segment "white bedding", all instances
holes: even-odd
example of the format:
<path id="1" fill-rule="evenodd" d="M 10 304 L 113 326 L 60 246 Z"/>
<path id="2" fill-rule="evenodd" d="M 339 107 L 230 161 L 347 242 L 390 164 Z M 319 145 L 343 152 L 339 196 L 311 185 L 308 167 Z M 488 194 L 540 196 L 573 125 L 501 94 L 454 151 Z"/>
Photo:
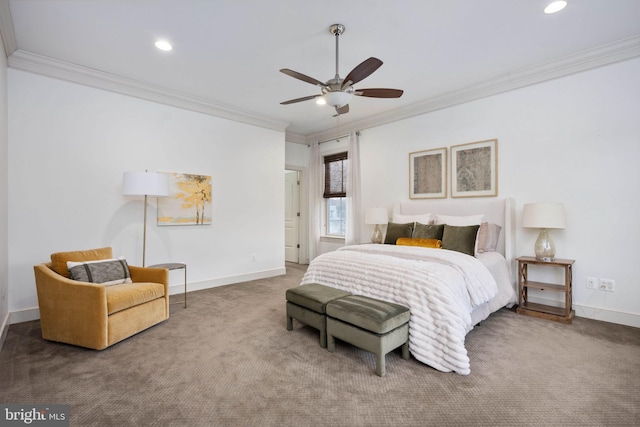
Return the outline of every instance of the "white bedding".
<path id="1" fill-rule="evenodd" d="M 484 319 L 493 311 L 516 300 L 515 294 L 509 280 L 508 268 L 501 254 L 486 255 L 476 258 L 453 251 L 406 246 L 368 244 L 343 247 L 337 251 L 322 254 L 312 261 L 300 284 L 317 283 L 349 291 L 353 293 L 398 303 L 409 307 L 411 311 L 410 328 L 410 350 L 416 359 L 437 369 L 446 372 L 454 371 L 463 375 L 470 374 L 470 363 L 464 343 L 466 335 L 478 321 Z M 513 295 L 503 295 L 505 286 Z M 504 267 L 500 267 L 499 257 L 503 260 Z M 484 263 L 490 264 L 490 268 L 485 267 Z M 471 316 L 478 311 L 479 316 Z"/>

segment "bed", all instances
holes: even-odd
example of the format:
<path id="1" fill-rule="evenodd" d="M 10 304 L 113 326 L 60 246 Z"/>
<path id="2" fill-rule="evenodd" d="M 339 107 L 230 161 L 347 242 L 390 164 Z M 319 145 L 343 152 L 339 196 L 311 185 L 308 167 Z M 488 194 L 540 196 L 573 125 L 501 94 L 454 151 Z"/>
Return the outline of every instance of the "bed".
<path id="1" fill-rule="evenodd" d="M 386 244 L 365 244 L 348 246 L 318 256 L 310 264 L 300 284 L 317 283 L 363 295 L 405 305 L 411 309 L 410 332 L 410 351 L 417 360 L 443 372 L 455 372 L 462 375 L 470 374 L 470 362 L 464 343 L 466 335 L 477 324 L 502 307 L 511 307 L 516 301 L 515 281 L 513 276 L 514 248 L 514 204 L 511 198 L 499 199 L 436 200 L 432 201 L 407 201 L 394 204 L 391 220 L 422 218 L 428 213 L 432 219 L 447 220 L 456 225 L 457 220 L 482 215 L 482 222 L 499 226 L 501 230 L 491 251 L 478 251 L 477 245 L 472 256 L 453 250 Z"/>

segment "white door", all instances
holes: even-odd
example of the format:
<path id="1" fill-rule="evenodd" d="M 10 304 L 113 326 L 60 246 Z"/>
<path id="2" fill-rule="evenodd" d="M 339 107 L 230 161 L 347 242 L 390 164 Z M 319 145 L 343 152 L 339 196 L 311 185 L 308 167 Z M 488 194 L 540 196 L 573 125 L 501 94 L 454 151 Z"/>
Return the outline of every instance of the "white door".
<path id="1" fill-rule="evenodd" d="M 285 261 L 299 263 L 299 224 L 300 220 L 299 197 L 299 171 L 286 170 L 285 173 L 285 250 Z"/>

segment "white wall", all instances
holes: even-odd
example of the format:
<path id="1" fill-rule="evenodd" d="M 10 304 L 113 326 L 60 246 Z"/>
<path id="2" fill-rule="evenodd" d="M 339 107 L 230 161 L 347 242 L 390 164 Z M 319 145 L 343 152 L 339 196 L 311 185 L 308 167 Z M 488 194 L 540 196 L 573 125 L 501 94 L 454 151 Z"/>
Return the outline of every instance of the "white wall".
<path id="1" fill-rule="evenodd" d="M 640 254 L 640 223 L 636 219 L 640 206 L 640 77 L 640 59 L 634 59 L 409 119 L 362 131 L 360 141 L 363 196 L 362 207 L 386 206 L 390 209 L 394 202 L 408 199 L 408 156 L 410 152 L 497 138 L 499 162 L 499 197 L 514 197 L 517 207 L 517 255 L 532 255 L 537 231 L 519 227 L 523 203 L 558 200 L 566 205 L 567 229 L 551 231 L 557 246 L 556 257 L 575 259 L 573 296 L 576 315 L 640 326 L 640 281 L 636 267 Z M 617 287 L 614 293 L 585 289 L 585 276 L 614 279 Z M 361 235 L 368 236 L 372 230 L 363 225 Z"/>
<path id="2" fill-rule="evenodd" d="M 284 273 L 283 194 L 285 152 L 284 133 L 227 120 L 49 78 L 9 68 L 9 262 L 10 311 L 14 314 L 38 306 L 32 265 L 47 261 L 52 252 L 112 246 L 116 256 L 125 256 L 132 265 L 141 265 L 143 209 L 142 199 L 121 196 L 122 175 L 124 171 L 141 170 L 189 173 L 212 175 L 213 225 L 157 227 L 155 199 L 150 198 L 148 217 L 146 264 L 180 261 L 187 262 L 190 290 Z M 172 278 L 173 292 L 179 291 L 184 276 L 178 271 Z"/>
<path id="3" fill-rule="evenodd" d="M 285 162 L 287 166 L 293 166 L 301 168 L 307 168 L 309 165 L 309 147 L 306 145 L 288 142 L 286 142 Z"/>
<path id="4" fill-rule="evenodd" d="M 8 135 L 7 112 L 8 101 L 7 100 L 7 61 L 3 51 L 0 55 L 0 349 L 4 341 L 4 337 L 8 328 L 8 321 L 9 315 L 8 302 L 9 298 L 8 293 L 8 204 Z M 0 34 L 0 46 L 3 46 L 2 36 Z"/>

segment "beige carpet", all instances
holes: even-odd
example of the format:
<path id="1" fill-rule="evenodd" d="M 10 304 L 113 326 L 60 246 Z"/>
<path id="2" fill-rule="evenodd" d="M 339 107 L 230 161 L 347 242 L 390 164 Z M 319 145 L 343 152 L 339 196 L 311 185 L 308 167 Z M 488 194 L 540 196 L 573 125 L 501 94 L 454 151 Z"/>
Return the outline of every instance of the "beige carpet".
<path id="1" fill-rule="evenodd" d="M 507 309 L 495 313 L 467 336 L 466 344 L 471 361 L 471 376 L 439 372 L 414 360 L 401 360 L 399 352 L 387 355 L 387 376 L 376 377 L 374 356 L 337 341 L 336 353 L 331 354 L 318 346 L 318 333 L 295 322 L 293 332 L 286 331 L 284 291 L 298 284 L 305 268 L 288 264 L 288 275 L 190 293 L 188 309 L 172 304 L 171 319 L 101 352 L 41 340 L 39 321 L 11 325 L 0 359 L 0 403 L 51 403 L 71 404 L 71 426 L 319 426 L 532 425 L 559 426 L 640 426 L 640 329 L 577 318 L 571 326 L 519 315 Z"/>

